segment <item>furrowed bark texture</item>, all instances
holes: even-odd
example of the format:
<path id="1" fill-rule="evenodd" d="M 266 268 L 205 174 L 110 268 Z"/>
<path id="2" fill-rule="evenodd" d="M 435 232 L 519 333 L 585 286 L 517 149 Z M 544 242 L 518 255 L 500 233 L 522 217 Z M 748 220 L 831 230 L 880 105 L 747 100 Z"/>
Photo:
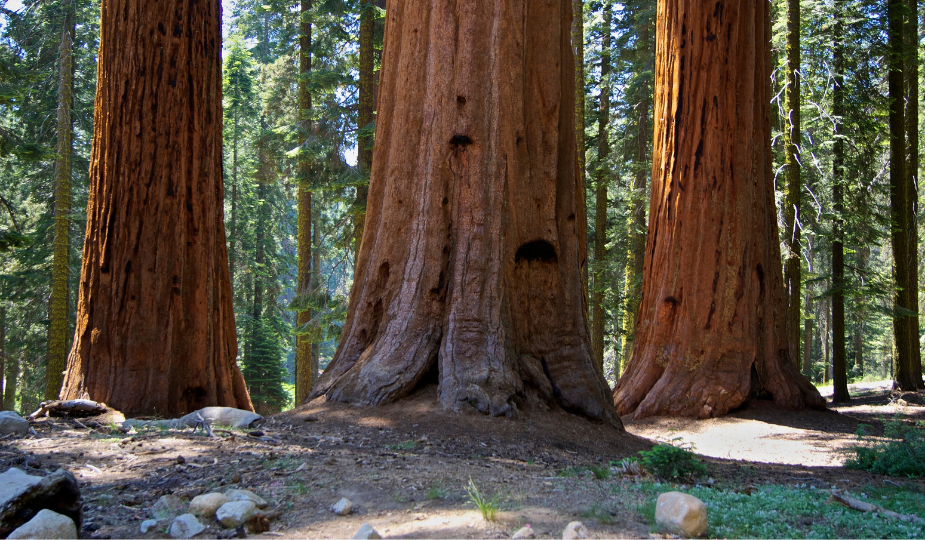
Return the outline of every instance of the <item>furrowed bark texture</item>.
<path id="1" fill-rule="evenodd" d="M 299 156 L 299 169 L 300 179 L 298 205 L 297 287 L 299 296 L 310 295 L 314 289 L 312 281 L 312 224 L 313 220 L 312 195 L 308 185 L 311 173 L 311 164 L 305 146 L 310 130 L 309 120 L 312 103 L 309 87 L 309 79 L 311 72 L 311 38 L 312 26 L 310 18 L 311 0 L 301 0 L 300 48 L 300 69 L 299 92 L 300 145 L 303 149 Z M 300 333 L 296 338 L 295 365 L 295 402 L 300 402 L 305 399 L 314 383 L 317 373 L 312 367 L 312 355 L 313 337 Z M 297 328 L 307 324 L 312 320 L 312 309 L 304 309 L 297 312 Z"/>
<path id="2" fill-rule="evenodd" d="M 908 185 L 911 176 L 907 176 L 906 146 L 905 97 L 904 86 L 906 49 L 904 35 L 906 5 L 903 0 L 889 0 L 887 13 L 889 44 L 888 57 L 889 71 L 888 76 L 890 147 L 890 217 L 892 222 L 891 242 L 893 250 L 894 308 L 893 320 L 894 348 L 894 387 L 906 391 L 914 391 L 921 385 L 921 371 L 914 368 L 914 356 L 919 347 L 917 331 L 913 332 L 911 312 L 915 312 L 918 307 L 913 301 L 913 294 L 917 285 L 917 267 L 912 266 L 915 249 L 911 238 L 914 220 L 911 214 L 913 206 L 910 195 L 912 191 Z"/>
<path id="3" fill-rule="evenodd" d="M 594 256 L 593 286 L 591 306 L 591 336 L 592 350 L 595 360 L 603 367 L 605 320 L 604 299 L 607 277 L 605 261 L 607 253 L 606 247 L 607 225 L 608 186 L 610 178 L 607 161 L 610 153 L 610 144 L 608 134 L 610 111 L 611 32 L 612 10 L 611 6 L 605 3 L 603 17 L 600 73 L 601 77 L 598 125 L 597 164 L 595 175 L 595 210 L 593 258 Z"/>
<path id="4" fill-rule="evenodd" d="M 571 0 L 551 2 L 506 0 L 449 4 L 436 0 L 398 0 L 388 5 L 383 71 L 367 221 L 343 337 L 337 353 L 313 393 L 338 401 L 379 405 L 406 396 L 437 362 L 440 403 L 451 409 L 468 403 L 488 415 L 512 415 L 520 398 L 554 401 L 565 409 L 620 425 L 608 398 L 607 384 L 591 353 L 586 309 L 582 294 L 582 267 L 586 264 L 585 211 L 575 153 L 574 60 L 570 46 Z"/>
<path id="5" fill-rule="evenodd" d="M 802 193 L 801 178 L 801 165 L 799 159 L 801 142 L 800 75 L 800 0 L 787 0 L 787 26 L 785 107 L 787 115 L 784 124 L 784 136 L 786 193 L 783 211 L 784 221 L 784 244 L 786 248 L 784 268 L 784 280 L 787 293 L 787 330 L 792 350 L 797 350 L 800 342 L 801 303 L 801 233 L 799 225 Z M 794 362 L 799 363 L 795 354 Z"/>
<path id="6" fill-rule="evenodd" d="M 67 345 L 69 320 L 70 226 L 70 217 L 72 198 L 70 178 L 73 130 L 72 110 L 73 102 L 73 80 L 74 68 L 72 55 L 74 24 L 73 7 L 67 1 L 62 7 L 68 11 L 61 33 L 59 49 L 59 79 L 57 111 L 57 135 L 55 171 L 54 226 L 53 255 L 51 282 L 52 288 L 49 304 L 49 328 L 48 332 L 45 399 L 56 399 L 61 389 L 68 351 Z"/>
<path id="7" fill-rule="evenodd" d="M 752 396 L 772 396 L 777 404 L 793 408 L 826 406 L 822 397 L 795 367 L 786 331 L 786 298 L 783 286 L 770 160 L 769 89 L 769 5 L 765 2 L 709 2 L 686 0 L 658 2 L 657 26 L 654 157 L 651 204 L 641 302 L 633 356 L 613 395 L 619 415 L 635 412 L 636 418 L 659 414 L 704 417 L 723 415 Z"/>
<path id="8" fill-rule="evenodd" d="M 101 33 L 87 225 L 77 309 L 77 327 L 60 398 L 73 400 L 86 394 L 128 414 L 153 413 L 176 415 L 210 405 L 252 409 L 242 376 L 236 365 L 236 340 L 222 208 L 221 131 L 220 5 L 217 0 L 146 2 L 139 0 L 102 0 Z"/>

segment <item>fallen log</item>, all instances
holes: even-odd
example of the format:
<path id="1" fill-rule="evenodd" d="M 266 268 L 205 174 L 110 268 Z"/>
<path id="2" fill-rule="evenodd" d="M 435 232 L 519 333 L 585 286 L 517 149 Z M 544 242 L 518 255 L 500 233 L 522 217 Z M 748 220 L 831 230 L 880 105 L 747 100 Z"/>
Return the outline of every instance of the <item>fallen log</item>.
<path id="1" fill-rule="evenodd" d="M 85 399 L 77 399 L 62 401 L 58 400 L 42 402 L 41 407 L 26 418 L 31 420 L 43 416 L 48 416 L 54 413 L 64 413 L 70 415 L 77 413 L 82 416 L 90 416 L 104 413 L 109 410 L 105 404 Z"/>
<path id="2" fill-rule="evenodd" d="M 834 488 L 831 492 L 831 499 L 851 509 L 863 512 L 873 512 L 878 513 L 884 516 L 907 522 L 919 523 L 925 526 L 925 519 L 919 517 L 914 515 L 902 514 L 888 510 L 884 508 L 852 497 Z"/>

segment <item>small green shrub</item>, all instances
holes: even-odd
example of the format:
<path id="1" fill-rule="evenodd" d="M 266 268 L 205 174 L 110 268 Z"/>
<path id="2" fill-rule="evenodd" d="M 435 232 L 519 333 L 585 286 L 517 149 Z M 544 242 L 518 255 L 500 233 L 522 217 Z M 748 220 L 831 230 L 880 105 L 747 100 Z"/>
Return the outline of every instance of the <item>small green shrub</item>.
<path id="1" fill-rule="evenodd" d="M 426 499 L 430 500 L 443 499 L 447 496 L 445 491 L 438 482 L 434 482 L 428 490 L 425 495 Z"/>
<path id="2" fill-rule="evenodd" d="M 696 458 L 693 453 L 681 447 L 670 444 L 658 444 L 649 451 L 639 451 L 640 461 L 649 473 L 660 478 L 669 479 L 696 478 L 706 473 L 706 466 Z"/>
<path id="3" fill-rule="evenodd" d="M 892 476 L 915 477 L 925 476 L 925 422 L 920 421 L 911 426 L 897 420 L 885 422 L 885 435 L 893 440 L 879 441 L 870 445 L 855 445 L 851 450 L 855 453 L 845 462 L 845 467 L 849 469 L 864 470 Z M 862 441 L 866 433 L 863 424 L 857 431 L 858 440 Z"/>
<path id="4" fill-rule="evenodd" d="M 497 496 L 489 498 L 482 494 L 474 483 L 470 477 L 467 490 L 470 500 L 477 507 L 483 518 L 487 521 L 491 522 L 496 520 L 498 511 L 499 510 Z"/>
<path id="5" fill-rule="evenodd" d="M 609 478 L 612 474 L 610 468 L 605 466 L 590 466 L 588 468 L 596 479 L 601 480 L 605 480 Z"/>
<path id="6" fill-rule="evenodd" d="M 415 449 L 419 445 L 418 441 L 412 440 L 407 440 L 397 444 L 386 447 L 394 451 L 407 452 Z"/>

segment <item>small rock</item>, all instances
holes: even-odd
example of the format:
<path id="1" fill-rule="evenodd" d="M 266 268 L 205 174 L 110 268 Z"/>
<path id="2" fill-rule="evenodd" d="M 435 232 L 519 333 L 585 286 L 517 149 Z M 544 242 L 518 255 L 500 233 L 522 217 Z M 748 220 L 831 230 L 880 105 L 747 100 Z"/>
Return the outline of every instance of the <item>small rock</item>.
<path id="1" fill-rule="evenodd" d="M 147 534 L 151 530 L 160 527 L 162 522 L 157 520 L 152 519 L 148 519 L 143 521 L 140 526 L 140 530 L 141 534 Z"/>
<path id="2" fill-rule="evenodd" d="M 24 436 L 28 434 L 29 430 L 29 423 L 13 411 L 0 411 L 0 435 L 5 435 Z"/>
<path id="3" fill-rule="evenodd" d="M 161 497 L 157 500 L 151 509 L 151 514 L 155 520 L 170 520 L 183 513 L 184 503 L 180 498 L 172 494 L 168 494 Z"/>
<path id="4" fill-rule="evenodd" d="M 176 459 L 176 463 L 181 465 L 186 463 L 186 461 L 185 459 L 182 455 L 178 455 Z"/>
<path id="5" fill-rule="evenodd" d="M 235 528 L 242 525 L 254 516 L 257 508 L 255 503 L 250 500 L 239 500 L 223 504 L 216 512 L 215 517 L 225 528 Z"/>
<path id="6" fill-rule="evenodd" d="M 511 537 L 513 540 L 517 540 L 521 538 L 536 538 L 536 534 L 528 523 L 526 527 L 522 527 L 515 532 Z"/>
<path id="7" fill-rule="evenodd" d="M 189 512 L 194 515 L 207 518 L 214 518 L 216 511 L 223 505 L 231 501 L 226 495 L 215 492 L 199 495 L 193 498 L 189 506 Z"/>
<path id="8" fill-rule="evenodd" d="M 569 540 L 584 539 L 589 537 L 587 528 L 579 521 L 573 521 L 567 525 L 562 534 L 562 540 Z"/>
<path id="9" fill-rule="evenodd" d="M 2 506 L 42 480 L 42 477 L 29 475 L 17 468 L 11 468 L 0 475 L 0 506 Z"/>
<path id="10" fill-rule="evenodd" d="M 518 530 L 510 537 L 514 540 L 523 539 L 532 539 L 536 538 L 535 532 L 529 524 Z"/>
<path id="11" fill-rule="evenodd" d="M 679 492 L 668 492 L 660 495 L 657 500 L 655 516 L 656 525 L 668 532 L 690 538 L 698 537 L 706 532 L 708 526 L 706 506 L 702 501 L 691 495 Z"/>
<path id="12" fill-rule="evenodd" d="M 368 523 L 364 523 L 357 531 L 352 538 L 354 540 L 363 540 L 380 539 L 382 538 L 378 532 Z"/>
<path id="13" fill-rule="evenodd" d="M 344 516 L 350 514 L 353 509 L 353 504 L 350 500 L 346 498 L 342 498 L 336 503 L 331 507 L 331 512 L 340 515 Z"/>
<path id="14" fill-rule="evenodd" d="M 169 531 L 170 537 L 178 539 L 188 539 L 204 531 L 205 527 L 198 521 L 194 515 L 188 513 L 175 518 L 171 524 Z"/>
<path id="15" fill-rule="evenodd" d="M 259 508 L 264 508 L 268 506 L 268 502 L 252 492 L 248 490 L 238 489 L 233 489 L 225 492 L 225 496 L 231 501 L 252 501 Z"/>
<path id="16" fill-rule="evenodd" d="M 12 539 L 25 539 L 29 538 L 40 539 L 70 539 L 77 538 L 77 529 L 74 521 L 68 517 L 46 509 L 42 509 L 32 519 L 20 527 L 14 530 L 7 538 Z"/>

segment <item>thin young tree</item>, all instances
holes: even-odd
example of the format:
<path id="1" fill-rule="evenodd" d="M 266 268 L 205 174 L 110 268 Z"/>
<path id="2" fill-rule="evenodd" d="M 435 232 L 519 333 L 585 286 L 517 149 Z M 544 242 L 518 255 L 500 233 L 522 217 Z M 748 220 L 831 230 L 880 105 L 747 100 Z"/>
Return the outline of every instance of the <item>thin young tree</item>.
<path id="1" fill-rule="evenodd" d="M 302 0 L 300 6 L 301 14 L 299 48 L 300 53 L 299 104 L 299 137 L 300 149 L 298 165 L 299 169 L 298 211 L 297 284 L 297 291 L 300 296 L 305 297 L 313 294 L 312 251 L 313 244 L 312 229 L 313 219 L 312 196 L 309 184 L 311 175 L 311 161 L 306 147 L 311 128 L 310 123 L 312 104 L 310 89 L 312 32 L 311 12 L 312 6 L 311 0 Z M 298 332 L 296 338 L 295 363 L 295 400 L 297 404 L 306 398 L 317 377 L 317 366 L 313 365 L 312 349 L 314 339 L 304 332 Z M 310 308 L 297 311 L 297 327 L 302 327 L 312 320 L 312 312 Z"/>
<path id="2" fill-rule="evenodd" d="M 69 320 L 70 234 L 72 193 L 71 188 L 71 163 L 73 131 L 73 118 L 72 114 L 74 83 L 73 36 L 75 29 L 74 7 L 69 0 L 61 4 L 64 15 L 60 32 L 57 107 L 57 137 L 55 167 L 54 220 L 53 256 L 51 282 L 51 297 L 49 301 L 49 323 L 47 353 L 45 399 L 56 399 L 61 389 L 68 351 L 67 347 Z"/>
<path id="3" fill-rule="evenodd" d="M 67 399 L 88 396 L 130 414 L 178 415 L 212 404 L 252 409 L 242 376 L 235 363 L 237 350 L 222 207 L 223 193 L 221 151 L 221 4 L 217 1 L 152 3 L 139 0 L 103 0 L 101 7 L 101 33 L 87 225 L 77 309 L 77 328 L 60 397 Z"/>
<path id="4" fill-rule="evenodd" d="M 908 285 L 909 291 L 909 304 L 915 307 L 909 317 L 911 340 L 911 366 L 914 378 L 920 390 L 925 388 L 922 369 L 920 336 L 919 293 L 919 243 L 918 228 L 919 194 L 918 189 L 920 182 L 918 177 L 919 169 L 919 0 L 906 0 L 905 41 L 906 45 L 905 70 L 906 108 L 905 112 L 907 155 L 906 184 L 908 192 L 907 211 L 907 238 L 911 272 Z"/>
<path id="5" fill-rule="evenodd" d="M 556 403 L 562 408 L 620 425 L 608 398 L 607 384 L 591 350 L 581 268 L 586 262 L 584 194 L 579 181 L 575 143 L 575 66 L 570 41 L 572 0 L 521 3 L 510 0 L 448 4 L 434 0 L 415 2 L 399 0 L 388 5 L 376 139 L 366 222 L 343 337 L 334 358 L 311 394 L 337 401 L 372 404 L 394 401 L 408 394 L 433 367 L 438 374 L 440 403 L 451 410 L 468 404 L 489 415 L 513 415 L 519 405 Z"/>
<path id="6" fill-rule="evenodd" d="M 610 152 L 609 134 L 611 85 L 610 76 L 611 69 L 612 15 L 612 6 L 605 0 L 602 7 L 603 17 L 600 68 L 600 84 L 597 143 L 597 160 L 594 178 L 595 186 L 595 210 L 593 255 L 594 259 L 593 284 L 591 299 L 591 339 L 593 355 L 603 370 L 605 318 L 604 298 L 607 279 L 606 262 L 608 191 L 610 180 L 608 159 Z"/>
<path id="7" fill-rule="evenodd" d="M 836 0 L 834 4 L 833 49 L 833 63 L 834 71 L 832 95 L 833 104 L 832 113 L 835 122 L 833 136 L 832 165 L 833 169 L 832 190 L 834 217 L 832 221 L 832 273 L 833 291 L 832 295 L 833 367 L 833 402 L 842 403 L 850 401 L 850 395 L 848 391 L 845 320 L 845 294 L 844 227 L 845 141 L 842 126 L 845 114 L 844 92 L 845 51 L 842 0 Z"/>
<path id="8" fill-rule="evenodd" d="M 784 244 L 786 248 L 784 268 L 784 278 L 787 295 L 787 333 L 792 347 L 796 350 L 800 342 L 801 303 L 801 228 L 799 224 L 802 194 L 800 154 L 801 138 L 801 108 L 800 41 L 800 0 L 787 0 L 787 38 L 785 58 L 785 106 L 784 139 L 786 192 L 783 212 L 784 218 Z M 795 354 L 794 361 L 798 363 L 800 359 Z"/>
<path id="9" fill-rule="evenodd" d="M 768 2 L 705 3 L 698 0 L 665 0 L 658 2 L 657 27 L 652 194 L 640 309 L 633 355 L 613 394 L 618 414 L 712 417 L 724 414 L 751 397 L 769 396 L 780 406 L 825 408 L 825 401 L 796 368 L 786 330 L 786 296 L 783 284 L 770 156 L 770 7 Z"/>

